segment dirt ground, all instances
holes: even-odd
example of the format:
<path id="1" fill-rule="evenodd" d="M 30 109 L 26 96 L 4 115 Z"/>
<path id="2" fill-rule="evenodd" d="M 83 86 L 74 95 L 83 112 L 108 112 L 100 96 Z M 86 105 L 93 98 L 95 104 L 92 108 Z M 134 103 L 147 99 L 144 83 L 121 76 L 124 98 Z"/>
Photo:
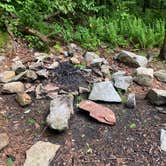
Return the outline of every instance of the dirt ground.
<path id="1" fill-rule="evenodd" d="M 166 115 L 158 112 L 156 108 L 144 100 L 144 96 L 137 95 L 137 109 L 126 109 L 123 105 L 111 104 L 105 104 L 113 110 L 117 118 L 117 122 L 115 126 L 111 126 L 100 123 L 89 117 L 88 114 L 78 109 L 75 109 L 75 113 L 70 122 L 70 129 L 64 132 L 59 133 L 49 129 L 45 126 L 45 118 L 49 110 L 49 100 L 37 100 L 28 108 L 20 108 L 15 101 L 13 96 L 3 96 L 3 100 L 1 99 L 0 109 L 4 116 L 1 116 L 0 123 L 1 126 L 0 131 L 5 131 L 9 134 L 10 140 L 10 144 L 0 154 L 0 165 L 5 166 L 7 157 L 11 157 L 14 161 L 14 165 L 19 166 L 23 165 L 25 158 L 25 151 L 32 145 L 39 140 L 48 140 L 51 142 L 56 143 L 62 146 L 49 166 L 59 166 L 63 165 L 72 166 L 92 166 L 90 165 L 99 166 L 112 166 L 116 165 L 139 166 L 165 166 L 166 162 L 166 153 L 160 150 L 160 128 L 166 128 Z M 32 110 L 28 113 L 24 113 L 28 109 Z M 130 127 L 135 123 L 135 127 Z M 30 121 L 29 119 L 33 119 L 35 121 Z"/>
<path id="2" fill-rule="evenodd" d="M 139 86 L 135 84 L 130 87 L 129 92 L 135 92 L 137 105 L 135 109 L 128 109 L 122 104 L 100 103 L 110 108 L 115 113 L 117 120 L 116 125 L 112 126 L 106 125 L 98 122 L 89 116 L 87 112 L 82 111 L 77 108 L 75 102 L 75 112 L 70 121 L 70 128 L 64 132 L 56 132 L 48 128 L 45 123 L 45 119 L 49 112 L 49 106 L 50 100 L 48 99 L 37 100 L 34 98 L 31 106 L 23 108 L 18 105 L 15 100 L 15 95 L 0 95 L 0 132 L 6 132 L 10 138 L 10 144 L 0 152 L 0 166 L 6 166 L 7 158 L 12 158 L 14 166 L 22 166 L 25 160 L 25 152 L 35 143 L 40 140 L 53 142 L 62 145 L 50 165 L 51 166 L 166 166 L 166 152 L 160 150 L 160 132 L 161 128 L 166 129 L 166 114 L 163 114 L 158 111 L 159 108 L 153 106 L 144 99 L 148 90 L 153 87 L 158 88 L 166 89 L 165 83 L 161 83 L 154 79 L 153 86 L 148 88 Z M 113 64 L 120 69 L 126 70 L 128 75 L 132 73 L 133 69 L 117 63 L 112 58 L 108 58 L 111 66 Z M 161 69 L 165 68 L 164 64 L 160 62 L 153 62 L 148 65 L 156 69 Z"/>

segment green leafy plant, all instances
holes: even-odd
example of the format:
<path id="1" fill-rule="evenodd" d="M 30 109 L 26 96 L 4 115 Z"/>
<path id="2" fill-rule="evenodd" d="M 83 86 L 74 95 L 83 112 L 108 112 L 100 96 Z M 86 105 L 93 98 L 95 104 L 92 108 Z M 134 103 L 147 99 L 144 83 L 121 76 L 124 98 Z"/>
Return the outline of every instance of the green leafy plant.
<path id="1" fill-rule="evenodd" d="M 27 117 L 26 122 L 30 124 L 35 124 L 36 122 L 36 120 L 32 118 L 28 118 Z"/>
<path id="2" fill-rule="evenodd" d="M 136 124 L 135 123 L 131 123 L 133 124 L 129 124 L 131 125 L 129 126 L 131 129 L 135 129 L 136 128 Z"/>
<path id="3" fill-rule="evenodd" d="M 6 162 L 7 166 L 13 166 L 13 162 L 12 158 L 8 157 Z"/>

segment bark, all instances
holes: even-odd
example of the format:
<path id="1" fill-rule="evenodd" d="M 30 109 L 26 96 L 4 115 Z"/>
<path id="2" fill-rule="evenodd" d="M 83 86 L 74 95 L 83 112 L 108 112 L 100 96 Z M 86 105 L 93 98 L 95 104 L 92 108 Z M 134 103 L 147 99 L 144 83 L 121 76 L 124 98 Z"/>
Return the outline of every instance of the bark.
<path id="1" fill-rule="evenodd" d="M 159 58 L 163 60 L 166 60 L 166 33 L 165 31 L 165 35 L 163 44 L 160 51 Z"/>

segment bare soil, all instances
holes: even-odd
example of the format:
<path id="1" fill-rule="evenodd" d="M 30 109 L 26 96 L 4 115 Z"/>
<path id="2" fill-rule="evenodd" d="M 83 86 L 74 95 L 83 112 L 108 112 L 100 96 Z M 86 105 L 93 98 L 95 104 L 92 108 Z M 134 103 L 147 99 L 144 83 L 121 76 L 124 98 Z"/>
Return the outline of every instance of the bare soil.
<path id="1" fill-rule="evenodd" d="M 0 152 L 0 166 L 6 166 L 7 158 L 10 157 L 13 161 L 13 166 L 22 166 L 25 160 L 25 152 L 35 143 L 40 140 L 53 142 L 62 145 L 50 165 L 51 166 L 129 166 L 166 166 L 166 152 L 160 150 L 160 132 L 161 128 L 166 129 L 166 114 L 159 113 L 157 108 L 144 99 L 148 90 L 153 87 L 158 88 L 166 89 L 165 83 L 158 82 L 155 78 L 153 86 L 151 87 L 146 87 L 142 87 L 134 83 L 128 90 L 136 93 L 136 97 L 137 105 L 135 109 L 128 109 L 122 104 L 100 103 L 107 106 L 115 113 L 117 120 L 116 125 L 111 126 L 100 123 L 96 121 L 88 115 L 88 113 L 80 110 L 76 107 L 77 103 L 77 98 L 75 105 L 75 113 L 71 119 L 69 129 L 64 132 L 56 132 L 48 128 L 45 123 L 45 119 L 49 112 L 49 106 L 50 100 L 48 99 L 37 100 L 34 98 L 31 106 L 24 108 L 19 106 L 15 100 L 15 95 L 4 95 L 0 94 L 0 132 L 6 132 L 10 138 L 10 144 Z M 72 86 L 78 88 L 78 84 L 70 82 L 70 84 L 63 82 L 67 76 L 67 75 L 58 70 L 57 80 L 64 87 L 71 88 Z M 119 69 L 126 70 L 128 75 L 134 70 L 116 62 L 112 58 L 108 58 L 110 62 L 110 65 L 113 64 Z M 152 68 L 159 69 L 165 67 L 163 63 L 158 62 L 148 64 L 154 67 Z M 87 80 L 83 78 L 82 82 Z M 70 72 L 73 72 L 72 67 Z M 70 71 L 66 71 L 67 74 Z"/>

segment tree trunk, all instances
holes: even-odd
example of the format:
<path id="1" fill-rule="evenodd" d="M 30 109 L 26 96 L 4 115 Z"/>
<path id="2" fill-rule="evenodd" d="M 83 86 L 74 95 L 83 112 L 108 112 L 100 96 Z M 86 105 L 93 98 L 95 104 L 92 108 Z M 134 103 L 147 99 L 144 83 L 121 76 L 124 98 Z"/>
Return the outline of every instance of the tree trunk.
<path id="1" fill-rule="evenodd" d="M 163 44 L 160 51 L 159 58 L 163 60 L 166 60 L 166 30 L 165 32 L 165 36 Z"/>

